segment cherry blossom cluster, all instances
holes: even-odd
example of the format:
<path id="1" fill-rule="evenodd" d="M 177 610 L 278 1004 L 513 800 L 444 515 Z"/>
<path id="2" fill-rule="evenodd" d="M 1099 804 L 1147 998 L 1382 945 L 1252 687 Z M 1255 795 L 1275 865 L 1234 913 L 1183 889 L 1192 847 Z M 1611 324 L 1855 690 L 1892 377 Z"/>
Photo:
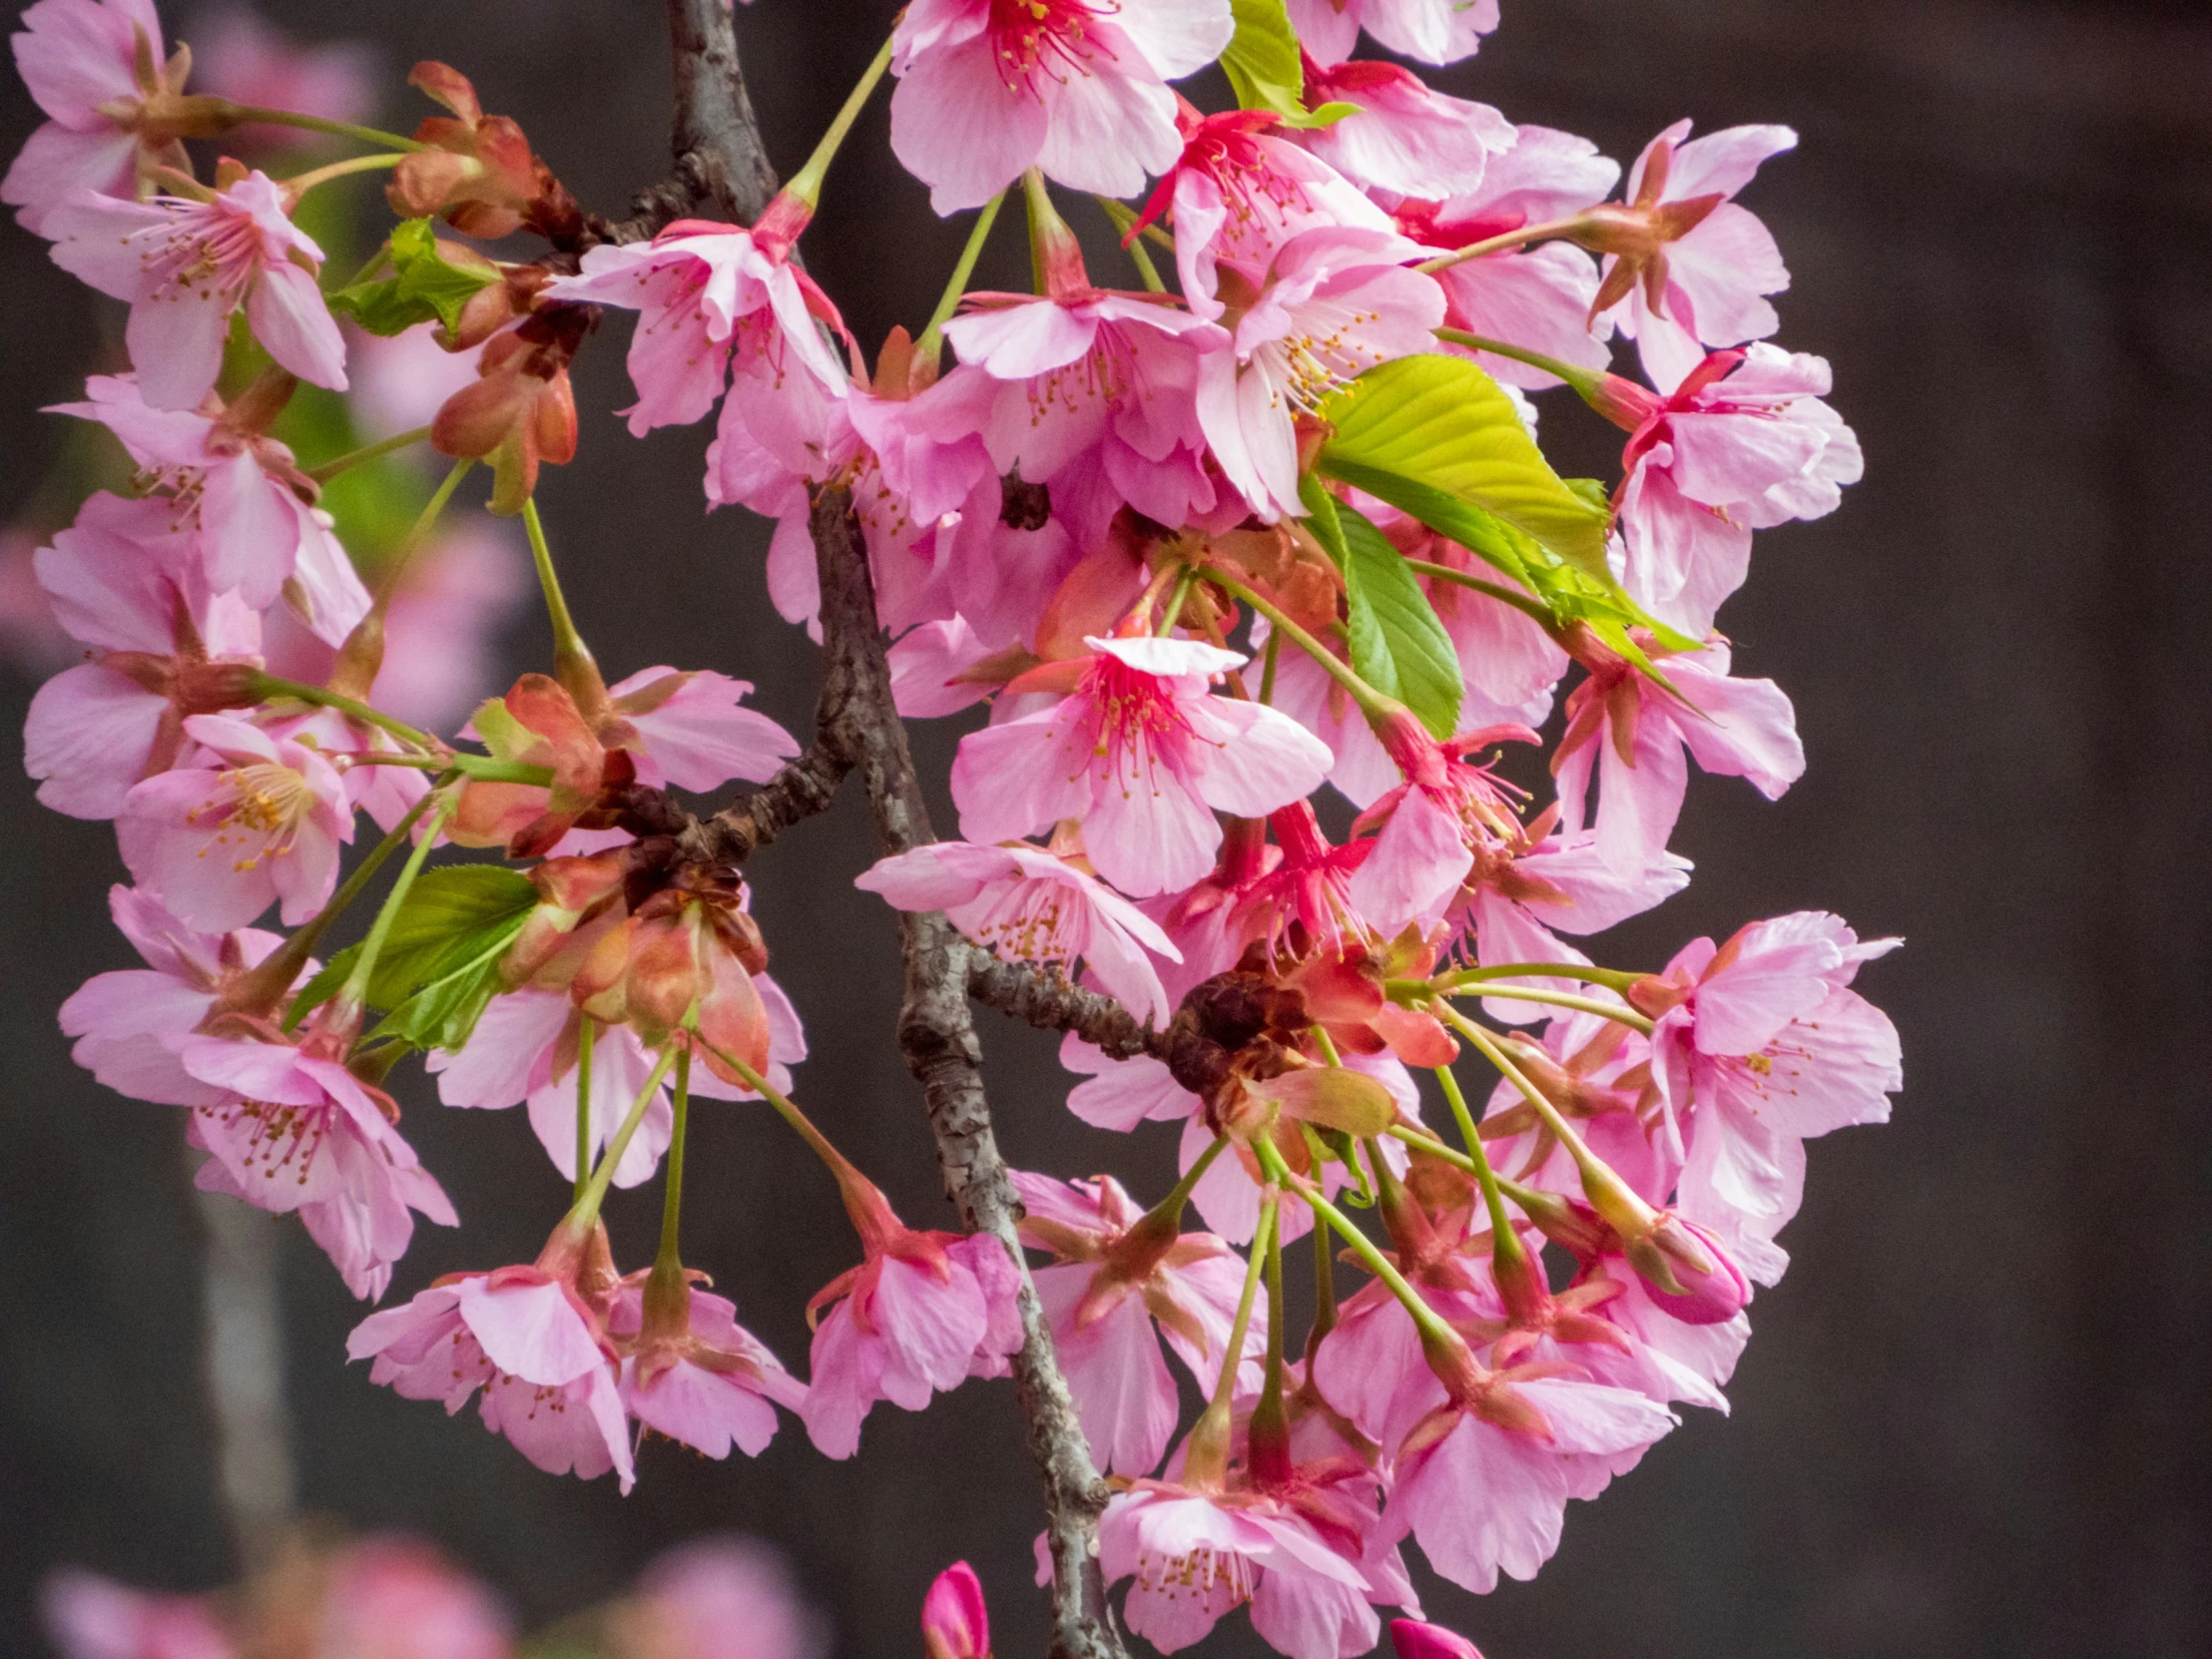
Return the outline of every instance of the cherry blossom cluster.
<path id="1" fill-rule="evenodd" d="M 46 1631 L 63 1659 L 234 1659 L 275 1652 L 324 1659 L 368 1653 L 428 1659 L 512 1659 L 546 1644 L 518 1642 L 513 1617 L 496 1593 L 415 1539 L 389 1533 L 345 1541 L 306 1526 L 288 1534 L 264 1570 L 225 1591 L 195 1596 L 143 1591 L 81 1569 L 61 1569 L 47 1578 L 41 1599 Z M 760 1540 L 730 1534 L 696 1539 L 656 1557 L 624 1595 L 563 1621 L 560 1650 L 626 1659 L 823 1659 L 829 1648 L 827 1621 L 798 1595 L 782 1556 Z"/>
<path id="2" fill-rule="evenodd" d="M 372 1382 L 479 1416 L 545 1470 L 635 1481 L 646 1436 L 755 1455 L 792 1413 L 824 1455 L 852 1456 L 869 1412 L 1006 1373 L 1039 1309 L 1109 1497 L 1097 1549 L 1129 1629 L 1176 1652 L 1237 1609 L 1292 1659 L 1367 1653 L 1392 1606 L 1401 1654 L 1472 1653 L 1420 1619 L 1403 1545 L 1472 1591 L 1533 1574 L 1558 1545 L 1567 1499 L 1593 1497 L 1697 1405 L 1722 1410 L 1755 1287 L 1779 1282 L 1811 1137 L 1884 1118 L 1901 1080 L 1896 1032 L 1852 982 L 1890 947 L 1819 911 L 1755 921 L 1650 968 L 1599 964 L 1583 943 L 1683 889 L 1692 866 L 1669 846 L 1693 766 L 1780 797 L 1805 767 L 1787 696 L 1735 671 L 1717 613 L 1746 578 L 1754 531 L 1831 512 L 1862 466 L 1822 359 L 1771 344 L 1788 271 L 1742 194 L 1790 130 L 1667 128 L 1623 171 L 1590 143 L 1439 92 L 1359 40 L 1434 65 L 1468 57 L 1498 20 L 1493 0 L 914 0 L 812 159 L 755 222 L 613 227 L 584 213 L 521 130 L 442 63 L 409 77 L 441 109 L 408 137 L 195 93 L 145 0 L 38 0 L 15 43 L 47 115 L 3 189 L 60 266 L 128 306 L 129 371 L 95 375 L 66 413 L 108 428 L 138 470 L 37 553 L 37 578 L 84 657 L 39 692 L 25 754 L 48 806 L 113 825 L 126 868 L 112 914 L 146 965 L 96 977 L 61 1010 L 79 1062 L 118 1092 L 186 1109 L 205 1188 L 299 1218 L 357 1297 L 384 1298 L 419 1218 L 459 1220 L 404 1138 L 386 1077 L 419 1050 L 447 1108 L 525 1108 L 569 1199 L 538 1259 L 439 1279 L 352 1333 Z M 967 941 L 1067 1007 L 1068 1110 L 1095 1127 L 1177 1133 L 1183 1178 L 1150 1203 L 1113 1177 L 1016 1172 L 1027 1261 L 991 1235 L 911 1227 L 793 1099 L 807 1047 L 734 853 L 673 800 L 746 782 L 785 792 L 813 760 L 722 671 L 650 665 L 609 684 L 563 599 L 535 488 L 580 442 L 569 363 L 613 312 L 631 312 L 629 432 L 714 420 L 703 493 L 775 520 L 765 583 L 783 617 L 825 635 L 826 510 L 860 550 L 899 717 L 969 716 L 949 781 L 962 838 L 899 850 L 856 878 L 899 911 L 940 911 Z M 529 535 L 555 654 L 448 737 L 403 720 L 385 693 L 393 578 L 365 585 L 317 502 L 347 468 L 414 442 L 451 462 L 400 562 L 477 467 Z M 813 1294 L 805 1380 L 747 1331 L 679 1247 L 687 1118 L 698 1098 L 762 1102 L 817 1154 L 855 1231 L 854 1266 Z M 896 157 L 973 234 L 933 316 L 866 351 L 796 256 L 845 131 L 886 74 Z M 421 426 L 308 466 L 272 430 L 300 385 L 342 389 L 353 366 L 348 330 L 466 358 Z M 378 173 L 397 228 L 342 281 L 298 222 L 303 198 Z M 1562 479 L 1537 444 L 1537 399 L 1564 387 L 1626 435 L 1617 481 Z M 278 179 L 229 157 L 229 135 L 274 124 L 342 136 L 363 152 Z M 666 1221 L 651 1265 L 625 1273 L 599 1215 L 607 1189 L 659 1179 Z M 1034 292 L 976 291 L 968 278 L 1009 195 L 1026 214 Z M 933 1593 L 932 1654 L 987 1651 L 973 1576 Z M 285 614 L 329 647 L 320 675 L 271 673 L 263 629 Z M 1296 1348 L 1281 1260 L 1311 1234 L 1318 1297 Z M 1119 287 L 1095 277 L 1063 211 L 1111 220 Z M 1202 112 L 1172 84 L 1219 61 L 1238 107 Z M 1141 1049 L 1092 1041 L 1102 1005 L 1145 1029 Z M 352 944 L 329 934 L 399 858 Z M 1170 1357 L 1208 1402 L 1186 1425 Z M 363 813 L 381 835 L 339 878 Z"/>

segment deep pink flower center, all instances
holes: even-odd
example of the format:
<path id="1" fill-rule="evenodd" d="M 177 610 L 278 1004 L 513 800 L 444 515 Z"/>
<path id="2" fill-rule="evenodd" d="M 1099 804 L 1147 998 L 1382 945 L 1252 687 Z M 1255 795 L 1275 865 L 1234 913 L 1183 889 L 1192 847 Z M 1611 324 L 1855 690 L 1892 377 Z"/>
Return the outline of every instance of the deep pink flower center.
<path id="1" fill-rule="evenodd" d="M 1097 51 L 1112 57 L 1111 49 L 1100 46 L 1092 32 L 1096 19 L 1119 11 L 1118 0 L 1089 4 L 1082 0 L 991 0 L 988 33 L 997 72 L 1007 88 L 1040 93 L 1039 76 L 1063 83 L 1070 75 L 1088 74 L 1087 60 Z"/>
<path id="2" fill-rule="evenodd" d="M 262 228 L 253 216 L 219 204 L 210 207 L 182 206 L 168 227 L 143 234 L 141 260 L 155 297 L 176 302 L 212 294 L 228 307 L 236 305 L 266 258 Z"/>
<path id="3" fill-rule="evenodd" d="M 1096 712 L 1097 734 L 1092 757 L 1126 792 L 1141 787 L 1151 789 L 1150 774 L 1164 746 L 1173 750 L 1192 735 L 1189 720 L 1159 677 L 1132 668 L 1112 656 L 1099 656 L 1089 674 L 1088 693 Z"/>
<path id="4" fill-rule="evenodd" d="M 280 856 L 289 851 L 316 801 L 311 787 L 297 771 L 277 763 L 261 762 L 219 773 L 215 793 L 186 816 L 190 827 L 213 826 L 216 831 L 202 855 L 225 846 L 236 847 L 235 871 L 253 871 L 265 856 Z"/>

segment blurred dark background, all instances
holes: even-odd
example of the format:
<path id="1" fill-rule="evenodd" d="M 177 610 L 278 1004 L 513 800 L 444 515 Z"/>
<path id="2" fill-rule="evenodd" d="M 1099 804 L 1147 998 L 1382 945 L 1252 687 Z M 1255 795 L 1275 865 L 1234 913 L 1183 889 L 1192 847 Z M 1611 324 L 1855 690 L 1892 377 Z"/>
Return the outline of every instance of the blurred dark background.
<path id="1" fill-rule="evenodd" d="M 1786 1283 L 1760 1297 L 1729 1419 L 1699 1412 L 1596 1504 L 1576 1504 L 1548 1570 L 1478 1601 L 1428 1579 L 1430 1609 L 1501 1659 L 1795 1655 L 2202 1655 L 2212 1650 L 2212 1097 L 2207 1015 L 2212 457 L 2212 21 L 2203 5 L 1978 0 L 1506 0 L 1504 28 L 1443 86 L 1592 138 L 1624 162 L 1665 122 L 1789 121 L 1805 139 L 1751 189 L 1793 269 L 1781 342 L 1828 355 L 1869 471 L 1835 517 L 1763 534 L 1751 584 L 1723 614 L 1744 672 L 1777 677 L 1796 700 L 1812 771 L 1775 807 L 1730 780 L 1696 784 L 1677 844 L 1699 864 L 1693 888 L 1622 937 L 1607 958 L 1656 965 L 1682 939 L 1782 910 L 1823 906 L 1911 944 L 1860 981 L 1904 1031 L 1908 1083 L 1893 1124 L 1820 1143 Z M 40 1653 L 32 1587 L 61 1561 L 182 1590 L 231 1574 L 199 1373 L 199 1223 L 181 1170 L 181 1113 L 107 1096 L 70 1064 L 53 1009 L 89 973 L 128 962 L 101 902 L 120 870 L 106 832 L 43 812 L 19 777 L 0 806 L 0 1652 Z M 372 1387 L 341 1352 L 359 1310 L 307 1242 L 277 1223 L 302 1502 L 354 1525 L 415 1528 L 500 1586 L 536 1625 L 616 1588 L 657 1548 L 701 1529 L 738 1526 L 781 1542 L 852 1657 L 912 1653 L 914 1608 L 931 1573 L 965 1555 L 991 1588 L 1003 1655 L 1042 1649 L 1028 1550 L 1039 1512 L 1009 1386 L 971 1383 L 921 1417 L 879 1407 L 852 1463 L 825 1462 L 791 1423 L 764 1458 L 719 1465 L 656 1442 L 635 1493 L 541 1475 L 479 1426 Z M 766 604 L 761 524 L 697 509 L 703 428 L 626 438 L 620 326 L 578 364 L 585 446 L 541 493 L 576 608 L 609 670 L 710 665 L 759 681 L 763 706 L 803 732 L 816 688 L 811 649 Z M 348 6 L 341 27 L 385 52 L 391 126 L 416 119 L 397 79 L 417 56 L 448 58 L 516 118 L 587 206 L 612 213 L 664 170 L 668 75 L 659 8 L 640 0 Z M 948 1225 L 918 1099 L 891 1047 L 895 961 L 887 916 L 848 882 L 873 852 L 851 799 L 758 859 L 759 913 L 814 1042 L 801 1097 L 866 1160 L 914 1225 Z M 755 1113 L 702 1113 L 686 1242 L 773 1347 L 804 1364 L 804 1296 L 850 1262 L 849 1235 L 817 1168 Z M 879 100 L 840 161 L 806 255 L 864 342 L 925 316 L 960 241 L 888 159 Z M 408 1132 L 465 1217 L 462 1237 L 425 1227 L 394 1289 L 532 1254 L 563 1201 L 521 1114 L 442 1113 L 417 1075 L 402 1081 Z M 0 235 L 1 518 L 20 509 L 60 450 L 65 422 L 32 411 L 77 392 L 97 304 L 13 228 Z M 889 25 L 886 5 L 761 0 L 738 17 L 753 94 L 780 168 L 795 167 Z M 1067 1173 L 1107 1167 L 1156 1192 L 1173 1137 L 1096 1135 L 1065 1115 L 1051 1042 L 982 1014 L 995 1106 L 1010 1157 Z M 1555 401 L 1545 416 L 1576 470 L 1610 470 L 1605 433 Z M 654 1198 L 633 1197 L 612 1218 L 626 1265 L 649 1254 Z M 264 11 L 308 39 L 340 25 L 338 9 L 292 0 Z M 12 153 L 36 118 L 12 76 L 0 98 L 0 147 Z M 1015 234 L 985 264 L 984 285 L 1022 285 Z M 17 731 L 35 682 L 17 674 L 0 691 L 0 724 Z M 535 618 L 508 639 L 509 670 L 543 660 Z M 955 731 L 922 734 L 925 769 L 941 777 Z M 1258 1652 L 1240 1618 L 1207 1651 Z"/>

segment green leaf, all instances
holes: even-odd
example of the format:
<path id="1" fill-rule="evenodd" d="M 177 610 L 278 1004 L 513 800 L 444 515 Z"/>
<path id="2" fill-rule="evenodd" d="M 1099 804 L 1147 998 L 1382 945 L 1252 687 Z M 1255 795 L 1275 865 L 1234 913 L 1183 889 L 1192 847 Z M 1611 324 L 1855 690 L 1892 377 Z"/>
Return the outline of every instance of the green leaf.
<path id="1" fill-rule="evenodd" d="M 1566 484 L 1545 460 L 1508 397 L 1487 372 L 1469 360 L 1439 353 L 1393 358 L 1369 370 L 1331 399 L 1321 413 L 1337 428 L 1318 458 L 1320 471 L 1391 499 L 1372 483 L 1388 475 L 1422 484 L 1492 514 L 1593 579 L 1610 584 L 1605 555 L 1608 514 Z"/>
<path id="2" fill-rule="evenodd" d="M 1285 125 L 1302 128 L 1325 127 L 1358 111 L 1355 105 L 1336 101 L 1310 112 L 1304 103 L 1304 76 L 1298 37 L 1288 17 L 1284 0 L 1231 0 L 1236 32 L 1220 60 L 1241 108 L 1267 110 L 1281 117 Z"/>
<path id="3" fill-rule="evenodd" d="M 1349 507 L 1339 507 L 1348 603 L 1348 642 L 1353 669 L 1369 683 L 1403 702 L 1437 740 L 1449 738 L 1456 730 L 1463 688 L 1456 651 L 1419 582 L 1394 547 L 1370 520 Z"/>
<path id="4" fill-rule="evenodd" d="M 387 279 L 355 283 L 327 295 L 331 309 L 349 314 L 368 332 L 390 336 L 425 321 L 438 320 L 449 328 L 456 326 L 461 309 L 480 289 L 499 279 L 498 270 L 489 260 L 453 244 L 439 245 L 430 219 L 404 220 L 391 234 L 388 257 L 395 275 Z"/>
<path id="5" fill-rule="evenodd" d="M 370 1006 L 390 1013 L 370 1035 L 401 1037 L 417 1046 L 451 1048 L 462 1044 L 491 997 L 502 989 L 497 964 L 539 900 L 538 889 L 523 873 L 500 864 L 472 863 L 429 868 L 418 876 L 396 913 L 369 980 L 365 997 Z M 288 1023 L 295 1025 L 312 1008 L 336 994 L 358 958 L 358 944 L 341 951 L 296 996 Z"/>

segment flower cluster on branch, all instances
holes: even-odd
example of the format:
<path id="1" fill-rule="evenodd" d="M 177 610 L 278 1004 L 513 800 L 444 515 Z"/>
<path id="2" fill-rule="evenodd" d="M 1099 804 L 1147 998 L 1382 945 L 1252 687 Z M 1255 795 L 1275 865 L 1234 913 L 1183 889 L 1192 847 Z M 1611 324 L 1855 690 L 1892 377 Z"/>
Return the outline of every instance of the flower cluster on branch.
<path id="1" fill-rule="evenodd" d="M 130 364 L 60 411 L 109 429 L 137 469 L 39 553 L 37 576 L 86 657 L 39 692 L 25 754 L 48 806 L 114 827 L 127 869 L 113 914 L 146 965 L 95 978 L 61 1010 L 79 1061 L 120 1092 L 185 1109 L 206 1188 L 300 1218 L 357 1297 L 385 1298 L 419 1218 L 459 1225 L 383 1084 L 419 1052 L 447 1108 L 524 1108 L 569 1196 L 539 1257 L 445 1278 L 364 1319 L 348 1345 L 374 1382 L 478 1414 L 543 1469 L 634 1483 L 657 1434 L 717 1457 L 758 1452 L 792 1415 L 826 1456 L 852 1456 L 875 1405 L 915 1410 L 971 1378 L 1014 1377 L 1045 1477 L 1057 1652 L 1118 1654 L 1117 1622 L 1172 1653 L 1238 1609 L 1291 1659 L 1346 1659 L 1376 1646 L 1388 1607 L 1401 1655 L 1473 1652 L 1420 1616 L 1405 1546 L 1470 1590 L 1532 1575 L 1557 1546 L 1567 1500 L 1591 1498 L 1728 1382 L 1802 1196 L 1808 1139 L 1885 1118 L 1901 1079 L 1896 1032 L 1853 983 L 1887 949 L 1822 911 L 1758 920 L 1644 968 L 1596 962 L 1584 944 L 1682 890 L 1692 866 L 1669 845 L 1694 767 L 1780 797 L 1806 765 L 1787 696 L 1737 672 L 1717 615 L 1748 574 L 1753 532 L 1832 511 L 1862 465 L 1821 359 L 1771 344 L 1788 271 L 1743 195 L 1789 130 L 1664 131 L 1626 174 L 1587 142 L 1436 91 L 1402 63 L 1355 58 L 1360 35 L 1425 64 L 1466 58 L 1499 20 L 1490 0 L 914 0 L 803 170 L 776 191 L 754 134 L 726 7 L 675 0 L 679 171 L 622 226 L 587 216 L 519 127 L 437 62 L 409 78 L 442 108 L 408 137 L 195 94 L 145 0 L 38 0 L 16 56 L 48 116 L 0 190 L 63 268 L 127 304 Z M 703 495 L 773 519 L 767 592 L 824 646 L 817 730 L 803 749 L 724 671 L 649 665 L 609 684 L 564 598 L 535 491 L 582 438 L 570 363 L 627 311 L 631 434 L 714 419 Z M 796 1103 L 808 1042 L 750 906 L 753 859 L 858 776 L 885 852 L 856 882 L 899 913 L 907 981 L 897 1041 L 923 1089 L 961 1231 L 911 1226 Z M 363 581 L 320 502 L 350 469 L 421 441 L 452 464 L 397 553 L 401 566 L 476 468 L 529 536 L 554 656 L 448 734 L 403 721 L 381 693 L 395 572 Z M 852 1266 L 813 1294 L 805 1378 L 749 1334 L 680 1248 L 687 1121 L 697 1100 L 761 1100 L 814 1152 L 855 1232 Z M 973 233 L 932 316 L 866 349 L 796 256 L 847 129 L 887 75 L 894 154 Z M 1072 1113 L 1103 1129 L 1174 1128 L 1183 1178 L 1149 1205 L 1114 1178 L 1006 1170 L 989 1129 L 969 1000 L 1064 1033 Z M 309 464 L 276 434 L 300 386 L 347 386 L 346 320 L 466 359 L 420 428 Z M 299 220 L 309 194 L 378 172 L 397 226 L 343 282 Z M 1617 482 L 1561 478 L 1538 443 L 1537 399 L 1562 387 L 1626 434 Z M 933 838 L 901 723 L 979 711 L 949 774 L 961 839 Z M 345 137 L 362 152 L 281 177 L 186 146 L 276 123 Z M 607 1189 L 660 1179 L 666 1219 L 651 1265 L 627 1273 L 599 1215 Z M 989 1646 L 979 1587 L 960 1567 L 930 1594 L 930 1652 L 977 1659 Z M 1034 292 L 969 286 L 1010 195 L 1026 216 Z M 1062 213 L 1090 196 L 1120 230 L 1127 271 L 1094 275 Z M 263 629 L 285 612 L 329 648 L 324 675 L 272 674 Z M 1295 1347 L 1281 1257 L 1311 1234 L 1319 1298 Z M 1203 112 L 1173 85 L 1219 61 L 1237 107 Z M 363 811 L 383 836 L 339 879 Z M 1174 1366 L 1207 1401 L 1185 1424 Z"/>

